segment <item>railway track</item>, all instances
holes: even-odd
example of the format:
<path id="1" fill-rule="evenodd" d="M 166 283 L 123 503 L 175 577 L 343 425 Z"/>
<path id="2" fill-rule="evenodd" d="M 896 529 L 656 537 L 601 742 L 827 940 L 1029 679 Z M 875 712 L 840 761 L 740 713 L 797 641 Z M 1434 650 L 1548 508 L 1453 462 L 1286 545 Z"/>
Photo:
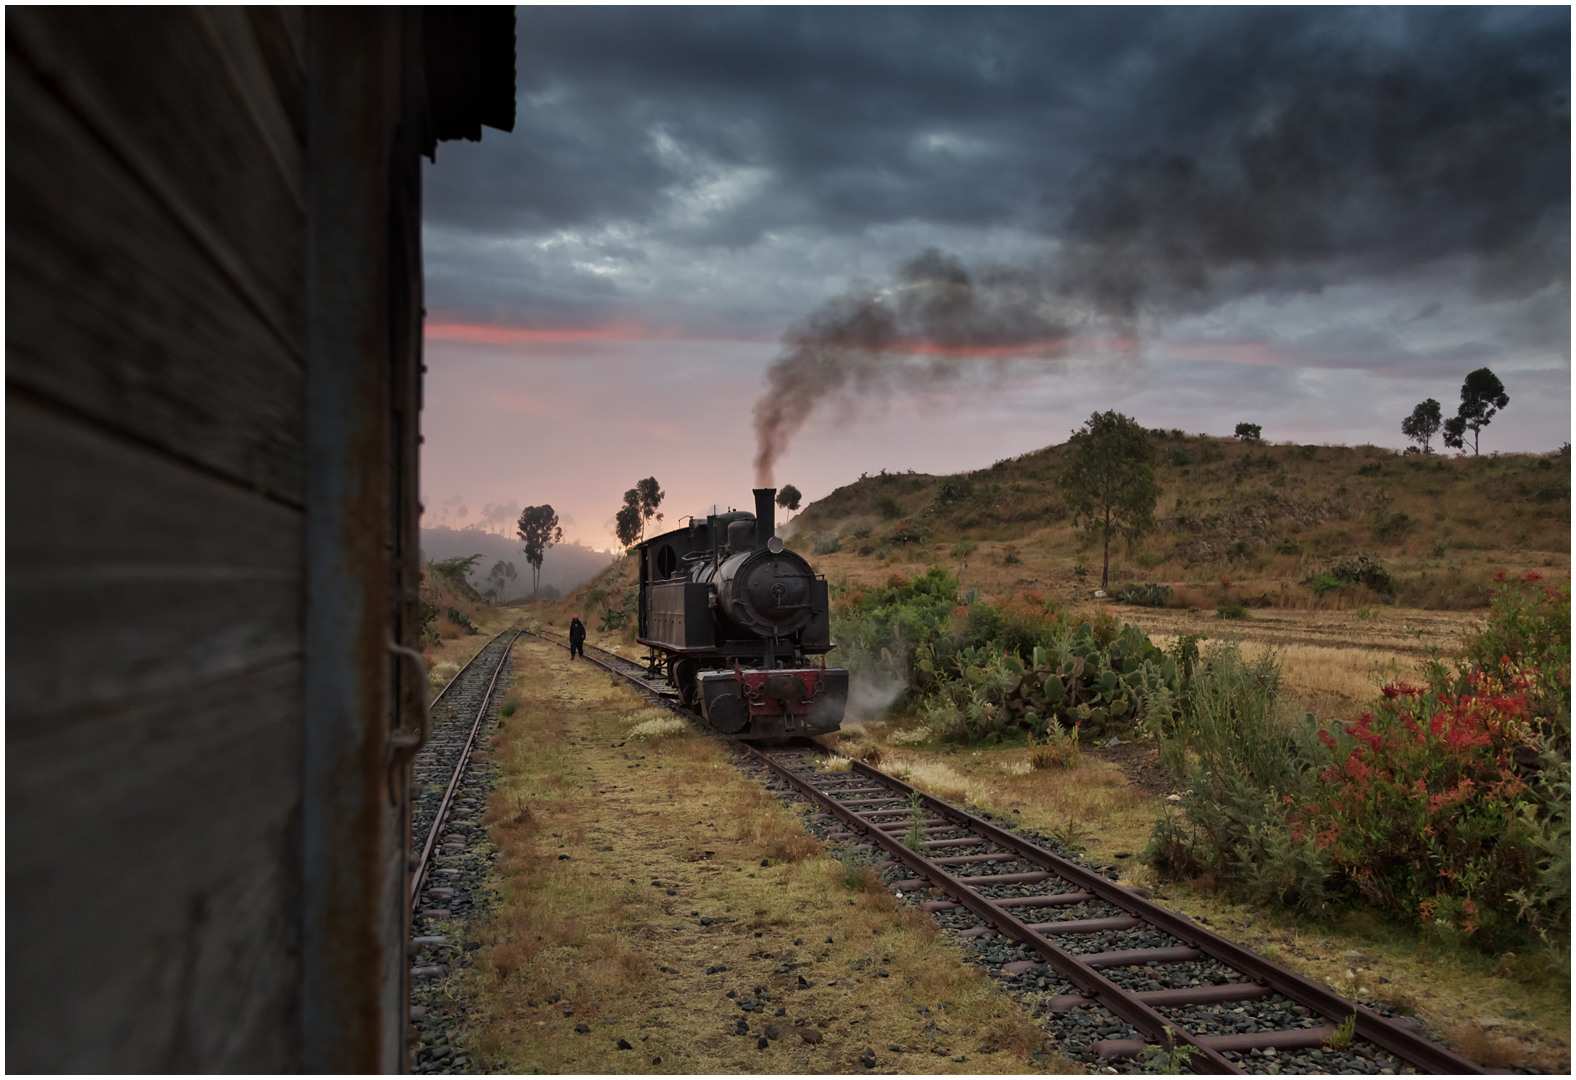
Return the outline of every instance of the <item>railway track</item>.
<path id="1" fill-rule="evenodd" d="M 904 901 L 918 904 L 970 945 L 994 947 L 999 978 L 1037 996 L 1034 1009 L 1057 1033 L 1065 1050 L 1081 1046 L 1094 1063 L 1134 1070 L 1143 1057 L 1163 1054 L 1166 1063 L 1205 1073 L 1312 1072 L 1481 1074 L 1486 1070 L 1428 1038 L 1408 1020 L 1382 1015 L 1221 936 L 1043 845 L 914 789 L 903 781 L 855 760 L 846 772 L 826 770 L 824 748 L 804 745 L 768 750 L 731 740 L 756 769 L 821 810 L 818 832 L 853 856 L 869 859 Z M 698 723 L 669 687 L 648 677 L 644 665 L 587 644 L 588 660 L 630 681 L 647 696 Z M 567 643 L 545 633 L 538 636 L 567 648 Z"/>
<path id="2" fill-rule="evenodd" d="M 482 826 L 469 820 L 477 799 L 461 790 L 483 724 L 494 704 L 495 692 L 513 645 L 522 631 L 512 626 L 491 639 L 440 691 L 429 708 L 434 721 L 431 736 L 414 760 L 414 779 L 419 795 L 413 800 L 412 865 L 409 893 L 411 909 L 418 912 L 424 899 L 441 903 L 430 911 L 435 915 L 443 901 L 453 899 L 453 888 L 427 879 L 448 876 L 447 869 L 437 866 L 441 847 L 463 848 L 471 831 Z"/>

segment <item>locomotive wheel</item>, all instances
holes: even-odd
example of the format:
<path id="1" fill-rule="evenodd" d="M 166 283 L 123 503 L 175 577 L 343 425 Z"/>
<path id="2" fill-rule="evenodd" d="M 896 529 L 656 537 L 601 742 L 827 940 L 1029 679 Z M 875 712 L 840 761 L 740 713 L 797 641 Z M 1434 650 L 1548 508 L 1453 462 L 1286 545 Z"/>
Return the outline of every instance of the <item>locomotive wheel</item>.
<path id="1" fill-rule="evenodd" d="M 695 660 L 686 657 L 674 658 L 670 663 L 671 681 L 678 691 L 681 703 L 688 708 L 695 708 L 699 701 L 699 690 L 697 681 L 698 665 Z"/>

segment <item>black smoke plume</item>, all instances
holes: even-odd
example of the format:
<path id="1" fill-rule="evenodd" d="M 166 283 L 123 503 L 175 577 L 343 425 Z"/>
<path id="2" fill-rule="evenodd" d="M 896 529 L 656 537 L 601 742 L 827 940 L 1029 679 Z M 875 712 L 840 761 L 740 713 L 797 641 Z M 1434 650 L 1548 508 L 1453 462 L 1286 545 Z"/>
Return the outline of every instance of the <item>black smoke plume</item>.
<path id="1" fill-rule="evenodd" d="M 771 486 L 775 461 L 788 442 L 821 403 L 851 394 L 884 398 L 901 387 L 911 389 L 942 384 L 958 376 L 964 363 L 1028 354 L 1055 356 L 1064 350 L 1072 332 L 1045 291 L 1044 274 L 998 267 L 973 276 L 955 259 L 931 248 L 903 265 L 892 286 L 881 290 L 862 284 L 830 302 L 784 335 L 785 350 L 767 369 L 768 388 L 753 409 L 758 442 L 755 470 L 757 487 Z"/>
<path id="2" fill-rule="evenodd" d="M 1250 295 L 1305 293 L 1346 282 L 1404 278 L 1452 261 L 1471 260 L 1484 293 L 1523 296 L 1551 284 L 1569 285 L 1570 155 L 1568 63 L 1527 63 L 1514 49 L 1488 49 L 1427 68 L 1417 63 L 1374 64 L 1351 52 L 1255 71 L 1246 86 L 1182 124 L 1189 151 L 1165 147 L 1096 159 L 1076 177 L 1066 209 L 1052 225 L 1045 261 L 1031 268 L 996 268 L 973 278 L 953 257 L 931 250 L 908 262 L 888 289 L 860 284 L 790 329 L 755 408 L 757 485 L 770 485 L 773 464 L 818 405 L 854 393 L 870 398 L 954 378 L 964 363 L 1008 353 L 1064 353 L 1078 334 L 1098 329 L 1122 335 Z"/>

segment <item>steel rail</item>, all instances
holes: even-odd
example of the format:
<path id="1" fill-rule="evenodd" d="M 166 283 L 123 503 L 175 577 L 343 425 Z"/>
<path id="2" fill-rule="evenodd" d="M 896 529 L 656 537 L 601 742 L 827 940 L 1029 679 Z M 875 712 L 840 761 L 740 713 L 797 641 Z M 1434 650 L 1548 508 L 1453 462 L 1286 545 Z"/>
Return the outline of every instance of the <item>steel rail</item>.
<path id="1" fill-rule="evenodd" d="M 409 897 L 410 908 L 414 911 L 419 900 L 437 838 L 445 822 L 449 807 L 466 769 L 478 733 L 498 680 L 515 642 L 523 631 L 517 629 L 514 636 L 503 650 L 456 763 L 452 777 L 436 812 L 416 865 L 412 873 Z M 494 641 L 503 636 L 507 630 L 494 637 Z"/>
<path id="2" fill-rule="evenodd" d="M 516 638 L 519 634 L 517 622 L 499 632 L 481 646 L 478 650 L 456 673 L 430 701 L 428 708 L 435 707 L 438 703 L 455 683 L 481 656 L 486 650 L 500 638 L 511 630 L 516 630 Z"/>
<path id="3" fill-rule="evenodd" d="M 1356 1035 L 1405 1060 L 1439 1074 L 1486 1073 L 1483 1068 L 1415 1032 L 1337 994 L 1327 986 L 1271 962 L 1186 917 L 1141 898 L 1095 872 L 1045 850 L 985 820 L 918 792 L 923 804 L 950 815 L 966 827 L 1130 913 L 1252 979 L 1334 1021 L 1356 1015 Z M 879 778 L 906 796 L 916 789 L 855 760 L 853 770 L 872 779 Z"/>
<path id="4" fill-rule="evenodd" d="M 1000 905 L 969 888 L 935 862 L 909 849 L 900 839 L 881 830 L 758 749 L 740 744 L 751 757 L 876 845 L 981 918 L 993 930 L 1028 944 L 1075 986 L 1094 997 L 1111 1012 L 1162 1045 L 1168 1042 L 1190 1046 L 1197 1052 L 1188 1059 L 1195 1072 L 1237 1074 L 1243 1071 L 1213 1048 L 1174 1025 L 1154 1009 L 1106 979 L 1091 966 L 1039 934 Z M 886 776 L 870 769 L 877 776 Z"/>
<path id="5" fill-rule="evenodd" d="M 898 798 L 918 797 L 919 805 L 986 839 L 1175 938 L 1188 948 L 1218 961 L 1270 991 L 1277 992 L 1334 1022 L 1356 1016 L 1356 1035 L 1418 1067 L 1444 1074 L 1482 1074 L 1487 1070 L 1419 1034 L 1335 993 L 1328 987 L 1275 964 L 1087 868 L 1053 854 L 985 820 L 918 791 L 910 785 L 855 760 L 850 767 L 856 776 L 880 783 Z M 938 864 L 907 848 L 900 840 L 752 746 L 740 743 L 744 751 L 855 830 L 982 919 L 990 929 L 1030 945 L 1095 1004 L 1099 1004 L 1165 1046 L 1167 1026 L 1176 1040 L 1198 1047 L 1202 1054 L 1190 1059 L 1195 1071 L 1241 1071 L 1218 1052 L 1236 1047 L 1215 1036 L 1190 1036 L 1152 1010 L 1145 993 L 1127 991 L 1099 975 L 1090 964 L 1061 949 L 1034 928 L 1011 915 L 1006 906 L 980 896 Z M 1112 1041 L 1106 1056 L 1124 1056 L 1132 1051 L 1131 1041 Z M 1302 1036 L 1293 1031 L 1279 1037 L 1294 1041 Z"/>

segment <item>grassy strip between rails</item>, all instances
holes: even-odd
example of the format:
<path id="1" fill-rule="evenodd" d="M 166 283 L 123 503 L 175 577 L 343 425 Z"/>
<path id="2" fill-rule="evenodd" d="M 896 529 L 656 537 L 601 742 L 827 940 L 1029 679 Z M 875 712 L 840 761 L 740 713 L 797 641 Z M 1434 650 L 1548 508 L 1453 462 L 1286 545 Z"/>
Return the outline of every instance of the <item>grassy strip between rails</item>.
<path id="1" fill-rule="evenodd" d="M 864 1071 L 858 1055 L 872 1048 L 878 1066 L 907 1073 L 1080 1071 L 1044 1049 L 1044 1034 L 918 912 L 903 908 L 867 874 L 847 874 L 760 785 L 733 769 L 722 746 L 687 733 L 669 733 L 635 697 L 589 665 L 571 663 L 557 648 L 522 638 L 511 698 L 518 705 L 492 744 L 505 776 L 487 813 L 498 848 L 500 903 L 485 923 L 472 929 L 476 963 L 455 977 L 455 992 L 469 1003 L 465 1043 L 492 1070 L 561 1072 L 804 1073 Z M 741 1010 L 743 1000 L 763 1003 L 758 1012 Z"/>

